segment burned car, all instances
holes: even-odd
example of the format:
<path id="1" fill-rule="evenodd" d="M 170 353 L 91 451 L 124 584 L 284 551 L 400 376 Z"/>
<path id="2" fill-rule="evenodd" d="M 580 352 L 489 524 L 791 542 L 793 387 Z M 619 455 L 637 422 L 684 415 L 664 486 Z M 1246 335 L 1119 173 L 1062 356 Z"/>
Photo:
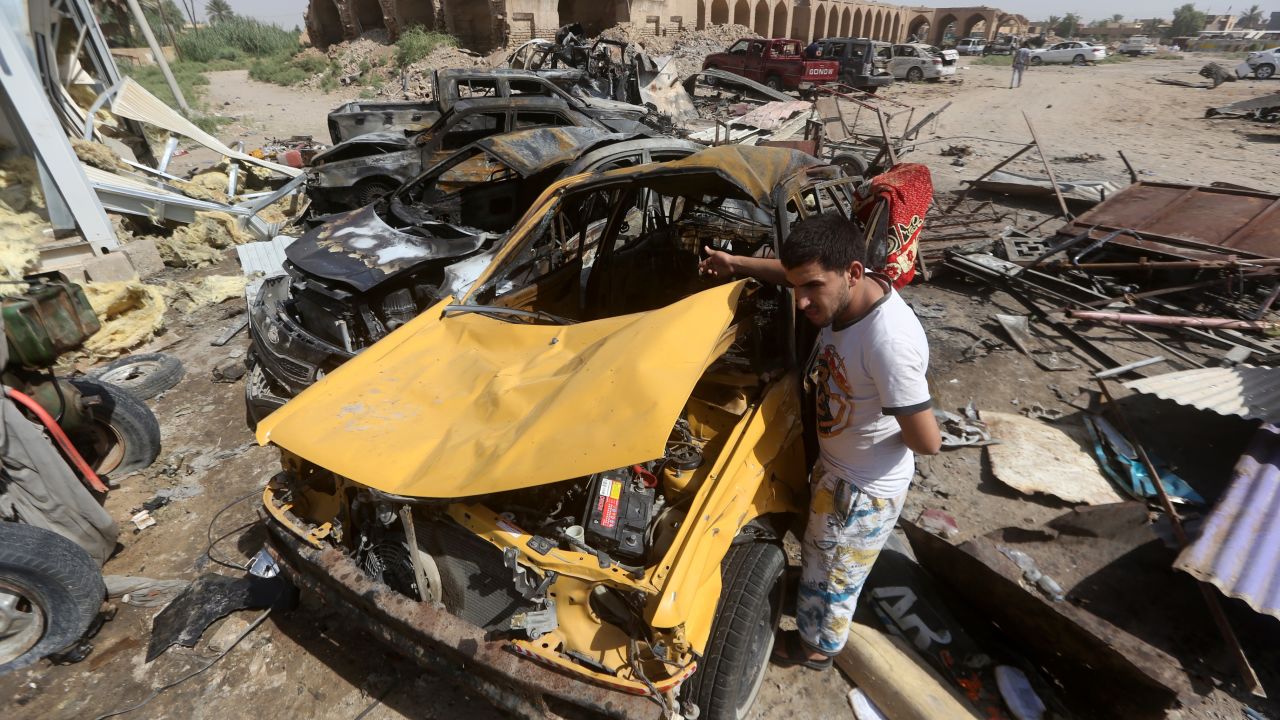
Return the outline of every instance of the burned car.
<path id="1" fill-rule="evenodd" d="M 376 132 L 358 136 L 316 155 L 307 171 L 307 193 L 318 212 L 364 206 L 376 200 L 468 144 L 487 137 L 528 128 L 574 126 L 609 132 L 609 128 L 579 111 L 559 97 L 520 97 L 459 100 L 428 129 L 408 136 L 401 132 Z"/>
<path id="2" fill-rule="evenodd" d="M 410 134 L 429 128 L 459 100 L 475 97 L 497 98 L 514 97 L 558 97 L 572 103 L 576 100 L 584 106 L 584 112 L 600 120 L 626 120 L 643 123 L 649 114 L 645 108 L 623 102 L 615 102 L 589 95 L 584 97 L 572 91 L 573 82 L 565 83 L 558 78 L 511 69 L 471 69 L 434 70 L 431 77 L 434 99 L 384 102 L 358 101 L 348 102 L 329 113 L 327 120 L 331 141 L 335 145 L 358 136 L 378 132 L 402 132 Z"/>
<path id="3" fill-rule="evenodd" d="M 258 441 L 280 447 L 283 467 L 263 491 L 271 546 L 285 574 L 413 657 L 467 665 L 466 679 L 501 689 L 485 695 L 527 715 L 578 705 L 611 717 L 746 717 L 765 673 L 782 602 L 783 531 L 806 504 L 807 464 L 800 431 L 800 356 L 789 288 L 699 275 L 700 252 L 708 244 L 742 255 L 777 248 L 793 222 L 816 212 L 848 212 L 855 180 L 801 152 L 774 148 L 720 146 L 671 162 L 568 177 L 542 193 L 471 290 L 443 300 L 316 384 L 259 424 Z"/>
<path id="4" fill-rule="evenodd" d="M 249 371 L 245 385 L 247 418 L 250 427 L 319 378 L 446 296 L 460 292 L 486 268 L 494 247 L 544 189 L 559 176 L 687 157 L 702 146 L 674 138 L 638 138 L 594 128 L 565 127 L 532 129 L 485 138 L 469 144 L 383 200 L 349 212 L 332 215 L 287 248 L 285 275 L 267 279 L 251 304 Z"/>

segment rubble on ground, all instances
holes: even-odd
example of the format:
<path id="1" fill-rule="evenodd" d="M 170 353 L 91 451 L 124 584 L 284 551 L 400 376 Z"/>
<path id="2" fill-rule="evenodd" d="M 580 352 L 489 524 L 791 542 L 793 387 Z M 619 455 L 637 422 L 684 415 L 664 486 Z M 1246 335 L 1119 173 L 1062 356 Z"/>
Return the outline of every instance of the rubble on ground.
<path id="1" fill-rule="evenodd" d="M 622 24 L 601 32 L 601 38 L 635 43 L 651 56 L 671 56 L 680 78 L 702 69 L 703 59 L 710 54 L 723 51 L 739 39 L 761 37 L 744 25 L 709 25 L 702 30 L 683 30 L 679 32 L 658 36 L 643 33 L 637 28 L 628 24 Z"/>

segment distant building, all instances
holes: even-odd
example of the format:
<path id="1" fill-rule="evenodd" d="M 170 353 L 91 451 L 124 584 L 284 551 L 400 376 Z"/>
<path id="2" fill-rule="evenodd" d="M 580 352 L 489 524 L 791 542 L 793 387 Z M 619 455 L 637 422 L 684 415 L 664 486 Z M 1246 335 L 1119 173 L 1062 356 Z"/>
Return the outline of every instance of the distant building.
<path id="1" fill-rule="evenodd" d="M 1203 29 L 1206 31 L 1217 31 L 1222 32 L 1229 31 L 1234 29 L 1237 21 L 1237 17 L 1233 15 L 1207 15 Z"/>
<path id="2" fill-rule="evenodd" d="M 1271 31 L 1280 31 L 1280 12 L 1272 12 L 1268 23 L 1265 29 Z"/>
<path id="3" fill-rule="evenodd" d="M 979 36 L 991 39 L 1001 33 L 1024 34 L 1028 23 L 1025 17 L 988 6 L 936 8 L 840 0 L 310 0 L 306 16 L 308 35 L 317 48 L 352 39 L 372 30 L 384 31 L 393 39 L 411 25 L 449 32 L 471 50 L 486 51 L 534 38 L 552 38 L 559 27 L 577 21 L 589 36 L 623 22 L 644 33 L 660 35 L 730 23 L 746 26 L 762 36 L 795 38 L 806 42 L 826 37 L 855 36 L 900 43 L 911 35 L 937 45 L 961 37 Z"/>

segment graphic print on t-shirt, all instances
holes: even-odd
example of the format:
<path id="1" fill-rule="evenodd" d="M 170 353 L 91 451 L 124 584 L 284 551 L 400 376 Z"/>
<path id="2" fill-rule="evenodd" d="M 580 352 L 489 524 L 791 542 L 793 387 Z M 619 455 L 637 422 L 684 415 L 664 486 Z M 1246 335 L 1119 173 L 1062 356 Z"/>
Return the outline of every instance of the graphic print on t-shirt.
<path id="1" fill-rule="evenodd" d="M 816 386 L 816 402 L 817 430 L 820 437 L 835 437 L 848 428 L 854 413 L 852 389 L 843 359 L 836 350 L 835 345 L 826 345 L 817 357 L 812 377 Z"/>

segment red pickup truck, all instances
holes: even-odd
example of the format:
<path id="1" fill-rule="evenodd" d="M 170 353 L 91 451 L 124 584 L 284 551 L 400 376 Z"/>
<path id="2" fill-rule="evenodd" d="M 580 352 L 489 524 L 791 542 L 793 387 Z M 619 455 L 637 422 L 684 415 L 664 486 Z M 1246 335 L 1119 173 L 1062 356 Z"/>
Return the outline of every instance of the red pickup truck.
<path id="1" fill-rule="evenodd" d="M 802 54 L 803 48 L 800 40 L 782 38 L 768 39 L 748 39 L 737 40 L 727 51 L 707 56 L 702 69 L 716 69 L 728 71 L 765 84 L 776 90 L 798 90 L 804 93 L 819 84 L 836 81 L 839 73 L 839 63 L 832 60 L 806 60 Z"/>

